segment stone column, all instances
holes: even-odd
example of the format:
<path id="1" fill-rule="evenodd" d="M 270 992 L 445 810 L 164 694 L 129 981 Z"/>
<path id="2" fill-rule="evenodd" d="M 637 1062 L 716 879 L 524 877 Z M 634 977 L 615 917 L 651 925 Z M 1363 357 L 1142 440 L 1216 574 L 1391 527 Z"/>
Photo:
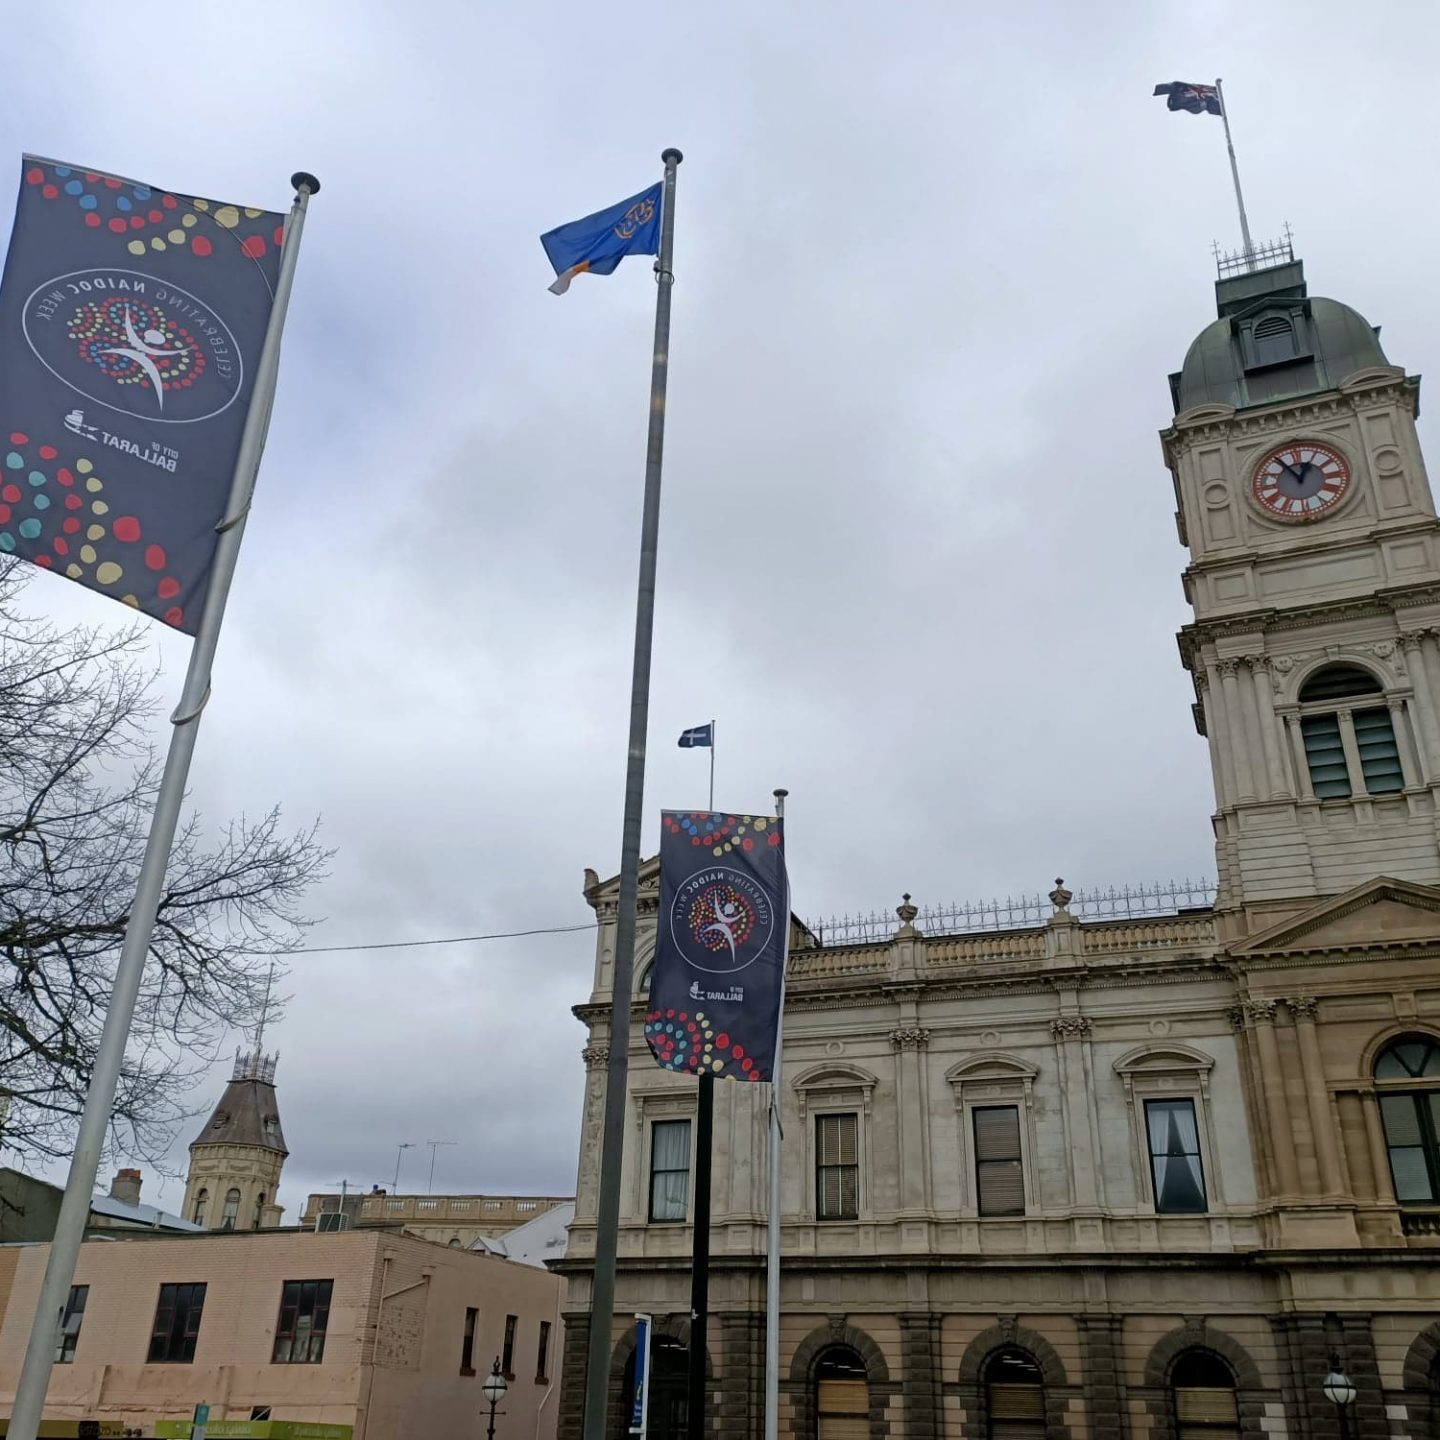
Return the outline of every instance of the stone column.
<path id="1" fill-rule="evenodd" d="M 1260 1058 L 1261 1082 L 1265 1103 L 1271 1153 L 1274 1159 L 1277 1184 L 1281 1195 L 1292 1197 L 1299 1193 L 1298 1167 L 1293 1138 L 1293 1124 L 1285 1094 L 1285 1078 L 1274 1030 L 1276 1003 L 1272 1001 L 1248 1001 L 1244 1008 L 1246 1016 L 1253 1027 Z"/>
<path id="2" fill-rule="evenodd" d="M 1323 1316 L 1318 1314 L 1293 1313 L 1270 1317 L 1282 1368 L 1282 1389 L 1288 1412 L 1288 1434 L 1310 1440 L 1340 1440 L 1337 1407 L 1323 1396 L 1321 1385 L 1328 1370 L 1332 1348 L 1326 1336 Z"/>
<path id="3" fill-rule="evenodd" d="M 1311 801 L 1315 799 L 1298 712 L 1287 710 L 1283 716 L 1290 745 L 1291 757 L 1297 779 L 1299 798 L 1304 801 Z"/>
<path id="4" fill-rule="evenodd" d="M 1430 661 L 1424 641 L 1426 632 L 1418 631 L 1402 634 L 1400 638 L 1406 655 L 1415 702 L 1416 723 L 1424 759 L 1423 768 L 1428 779 L 1440 775 L 1440 729 L 1437 725 L 1435 689 L 1430 674 Z"/>
<path id="5" fill-rule="evenodd" d="M 561 1366 L 561 1390 L 557 1414 L 557 1440 L 581 1440 L 583 1432 L 583 1417 L 590 1324 L 590 1316 L 584 1313 L 563 1316 L 564 1333 Z"/>
<path id="6" fill-rule="evenodd" d="M 582 1050 L 581 1055 L 586 1067 L 586 1079 L 582 1131 L 581 1156 L 577 1180 L 576 1219 L 582 1222 L 594 1222 L 598 1207 L 599 1147 L 603 1123 L 604 1094 L 610 1049 L 607 1043 L 591 1043 Z"/>
<path id="7" fill-rule="evenodd" d="M 897 1105 L 899 1129 L 899 1150 L 901 1170 L 898 1187 L 900 1207 L 904 1211 L 921 1211 L 928 1208 L 928 1128 L 920 1073 L 929 1039 L 929 1030 L 911 1021 L 896 1026 L 891 1032 L 889 1038 L 895 1057 L 897 1076 Z"/>
<path id="8" fill-rule="evenodd" d="M 1239 660 L 1231 658 L 1218 661 L 1225 710 L 1228 722 L 1226 730 L 1236 774 L 1238 797 L 1244 801 L 1258 798 L 1252 762 L 1252 747 L 1237 675 Z"/>
<path id="9" fill-rule="evenodd" d="M 1205 669 L 1205 684 L 1202 694 L 1206 717 L 1207 731 L 1218 757 L 1217 784 L 1224 790 L 1224 804 L 1233 806 L 1239 795 L 1233 755 L 1233 736 L 1225 714 L 1225 705 L 1218 665 L 1214 662 L 1208 662 Z"/>
<path id="10" fill-rule="evenodd" d="M 904 1440 L 943 1440 L 942 1397 L 941 1316 L 932 1312 L 900 1315 L 901 1345 L 903 1361 Z"/>
<path id="11" fill-rule="evenodd" d="M 1332 1111 L 1316 1029 L 1318 1002 L 1314 997 L 1291 997 L 1285 1002 L 1294 1017 L 1309 1115 L 1319 1167 L 1322 1192 L 1328 1196 L 1342 1196 L 1346 1188 L 1336 1135 L 1336 1125 Z"/>
<path id="12" fill-rule="evenodd" d="M 1411 732 L 1406 715 L 1405 702 L 1399 699 L 1390 699 L 1388 705 L 1392 728 L 1395 738 L 1405 786 L 1411 788 L 1424 784 L 1426 779 L 1412 744 Z"/>
<path id="13" fill-rule="evenodd" d="M 1099 1179 L 1096 1162 L 1098 1151 L 1090 1114 L 1091 1089 L 1086 1072 L 1084 1049 L 1093 1025 L 1087 1016 L 1071 1014 L 1053 1020 L 1050 1027 L 1059 1055 L 1059 1067 L 1070 1152 L 1074 1204 L 1080 1208 L 1093 1209 L 1100 1204 Z"/>
<path id="14" fill-rule="evenodd" d="M 1391 1428 L 1385 1405 L 1374 1340 L 1371 1316 L 1367 1314 L 1343 1313 L 1338 1317 L 1343 1340 L 1337 1348 L 1345 1372 L 1357 1389 L 1356 1399 L 1349 1408 L 1348 1420 L 1350 1440 L 1390 1440 Z"/>
<path id="15" fill-rule="evenodd" d="M 1078 1314 L 1076 1318 L 1079 1331 L 1082 1378 L 1089 1440 L 1127 1440 L 1127 1404 L 1121 1362 L 1123 1317 L 1111 1314 Z"/>
<path id="16" fill-rule="evenodd" d="M 1209 672 L 1203 669 L 1194 672 L 1199 708 L 1204 718 L 1205 733 L 1210 754 L 1213 784 L 1217 810 L 1223 810 L 1231 801 L 1233 797 L 1226 789 L 1224 764 L 1215 715 L 1218 697 L 1214 697 L 1211 688 Z"/>
<path id="17" fill-rule="evenodd" d="M 1372 1168 L 1375 1178 L 1375 1198 L 1377 1203 L 1386 1204 L 1396 1203 L 1388 1153 L 1376 1091 L 1367 1087 L 1359 1092 Z"/>
<path id="18" fill-rule="evenodd" d="M 718 1382 L 719 1408 L 710 1432 L 718 1440 L 747 1440 L 763 1431 L 764 1415 L 764 1315 L 760 1312 L 726 1313 L 719 1317 L 720 1378 Z"/>
<path id="19" fill-rule="evenodd" d="M 1253 683 L 1254 694 L 1268 779 L 1268 792 L 1270 797 L 1288 796 L 1291 790 L 1283 767 L 1280 749 L 1280 727 L 1273 708 L 1273 688 L 1270 680 L 1268 659 L 1264 656 L 1251 656 L 1247 661 Z"/>

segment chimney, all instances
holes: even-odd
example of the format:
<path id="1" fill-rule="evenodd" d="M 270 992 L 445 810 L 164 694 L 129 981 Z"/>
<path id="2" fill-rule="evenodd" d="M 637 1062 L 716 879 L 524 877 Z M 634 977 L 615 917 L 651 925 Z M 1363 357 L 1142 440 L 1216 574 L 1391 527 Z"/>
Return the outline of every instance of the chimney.
<path id="1" fill-rule="evenodd" d="M 142 1173 L 139 1169 L 123 1168 L 116 1173 L 110 1188 L 110 1198 L 128 1204 L 139 1205 L 141 1196 Z"/>

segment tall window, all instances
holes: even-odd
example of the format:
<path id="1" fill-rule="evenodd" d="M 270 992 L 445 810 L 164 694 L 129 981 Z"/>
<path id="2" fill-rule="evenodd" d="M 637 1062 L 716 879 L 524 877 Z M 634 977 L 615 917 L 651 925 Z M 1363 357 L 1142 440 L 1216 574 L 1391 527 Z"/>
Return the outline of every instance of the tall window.
<path id="1" fill-rule="evenodd" d="M 983 1216 L 1022 1215 L 1025 1209 L 1019 1118 L 1019 1109 L 1015 1106 L 989 1106 L 973 1109 L 978 1213 Z"/>
<path id="2" fill-rule="evenodd" d="M 513 1366 L 514 1348 L 518 1321 L 515 1315 L 506 1315 L 503 1348 L 501 1360 L 501 1368 L 507 1379 L 513 1379 Z"/>
<path id="3" fill-rule="evenodd" d="M 234 1231 L 239 1209 L 241 1196 L 238 1188 L 232 1188 L 226 1193 L 222 1215 L 221 1229 L 227 1231 Z"/>
<path id="4" fill-rule="evenodd" d="M 193 1363 L 206 1292 L 205 1283 L 162 1284 L 147 1357 L 149 1363 Z"/>
<path id="5" fill-rule="evenodd" d="M 689 1174 L 690 1120 L 657 1121 L 652 1125 L 651 1142 L 650 1221 L 683 1222 L 687 1219 Z"/>
<path id="6" fill-rule="evenodd" d="M 1183 1352 L 1173 1364 L 1170 1381 L 1177 1440 L 1239 1440 L 1240 1430 L 1234 1378 L 1228 1366 L 1211 1351 L 1196 1349 Z"/>
<path id="7" fill-rule="evenodd" d="M 1384 695 L 1381 684 L 1373 675 L 1357 666 L 1341 664 L 1326 667 L 1308 679 L 1298 695 L 1302 706 L 1300 726 L 1312 787 L 1318 799 L 1346 798 L 1358 791 L 1371 796 L 1402 791 L 1404 777 L 1389 709 L 1370 698 Z"/>
<path id="8" fill-rule="evenodd" d="M 252 1229 L 257 1230 L 261 1229 L 261 1223 L 266 1200 L 265 1192 L 258 1192 L 254 1208 Z"/>
<path id="9" fill-rule="evenodd" d="M 1015 1347 L 1007 1347 L 994 1353 L 986 1362 L 983 1373 L 989 1440 L 1045 1440 L 1045 1401 L 1042 1372 L 1030 1353 Z"/>
<path id="10" fill-rule="evenodd" d="M 551 1321 L 541 1321 L 539 1325 L 539 1333 L 536 1378 L 537 1382 L 543 1382 L 547 1380 L 548 1354 L 551 1326 Z"/>
<path id="11" fill-rule="evenodd" d="M 1160 1213 L 1205 1213 L 1207 1205 L 1194 1102 L 1190 1099 L 1145 1101 L 1155 1208 Z"/>
<path id="12" fill-rule="evenodd" d="M 88 1285 L 73 1285 L 70 1290 L 62 1321 L 55 1357 L 56 1363 L 73 1363 L 88 1296 Z"/>
<path id="13" fill-rule="evenodd" d="M 1380 1087 L 1378 1096 L 1397 1201 L 1404 1203 L 1440 1203 L 1440 1043 L 1427 1036 L 1407 1036 L 1389 1045 L 1377 1059 L 1374 1071 L 1377 1082 L 1392 1082 Z"/>
<path id="14" fill-rule="evenodd" d="M 202 1188 L 196 1196 L 192 1214 L 192 1223 L 203 1227 L 209 1199 L 208 1188 Z"/>
<path id="15" fill-rule="evenodd" d="M 817 1421 L 817 1440 L 867 1440 L 869 1433 L 869 1401 L 868 1380 L 864 1364 L 858 1353 L 849 1347 L 836 1345 L 825 1350 L 817 1363 L 815 1371 L 815 1405 Z"/>
<path id="16" fill-rule="evenodd" d="M 333 1281 L 327 1280 L 284 1281 L 271 1363 L 321 1363 L 323 1355 L 331 1301 Z"/>
<path id="17" fill-rule="evenodd" d="M 858 1218 L 859 1165 L 858 1160 L 858 1117 L 855 1113 L 822 1114 L 816 1117 L 817 1217 L 823 1220 L 853 1220 Z"/>
<path id="18" fill-rule="evenodd" d="M 474 1347 L 476 1328 L 478 1317 L 478 1308 L 466 1307 L 460 1364 L 460 1374 L 465 1375 L 474 1375 Z"/>

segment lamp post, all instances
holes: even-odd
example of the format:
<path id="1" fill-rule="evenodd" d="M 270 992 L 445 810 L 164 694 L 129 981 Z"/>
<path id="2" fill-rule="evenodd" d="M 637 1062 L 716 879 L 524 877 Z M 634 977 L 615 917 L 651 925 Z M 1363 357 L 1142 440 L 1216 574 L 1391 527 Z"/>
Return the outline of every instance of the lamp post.
<path id="1" fill-rule="evenodd" d="M 1349 1440 L 1347 1409 L 1354 1402 L 1357 1392 L 1353 1384 L 1341 1368 L 1338 1354 L 1332 1354 L 1330 1361 L 1330 1372 L 1325 1378 L 1322 1388 L 1324 1394 L 1336 1407 L 1339 1426 L 1340 1440 Z"/>
<path id="2" fill-rule="evenodd" d="M 499 1402 L 506 1395 L 508 1387 L 506 1379 L 501 1370 L 498 1355 L 494 1361 L 491 1373 L 486 1377 L 481 1390 L 490 1404 L 487 1434 L 487 1440 L 494 1440 L 496 1408 Z"/>

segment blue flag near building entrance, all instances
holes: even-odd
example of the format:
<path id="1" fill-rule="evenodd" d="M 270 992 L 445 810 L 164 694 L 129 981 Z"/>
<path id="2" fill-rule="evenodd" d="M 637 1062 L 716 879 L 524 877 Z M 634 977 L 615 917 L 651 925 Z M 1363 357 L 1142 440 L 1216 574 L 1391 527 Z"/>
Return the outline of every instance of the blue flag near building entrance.
<path id="1" fill-rule="evenodd" d="M 275 293 L 285 216 L 194 197 L 27 155 L 0 296 L 0 553 L 22 557 L 194 635 L 196 631 Z"/>
<path id="2" fill-rule="evenodd" d="M 788 907 L 781 819 L 716 812 L 662 812 L 660 893 L 655 960 L 651 976 L 645 1032 L 653 1057 L 665 1069 L 741 1080 L 768 1081 L 772 1076 L 781 1003 Z"/>

